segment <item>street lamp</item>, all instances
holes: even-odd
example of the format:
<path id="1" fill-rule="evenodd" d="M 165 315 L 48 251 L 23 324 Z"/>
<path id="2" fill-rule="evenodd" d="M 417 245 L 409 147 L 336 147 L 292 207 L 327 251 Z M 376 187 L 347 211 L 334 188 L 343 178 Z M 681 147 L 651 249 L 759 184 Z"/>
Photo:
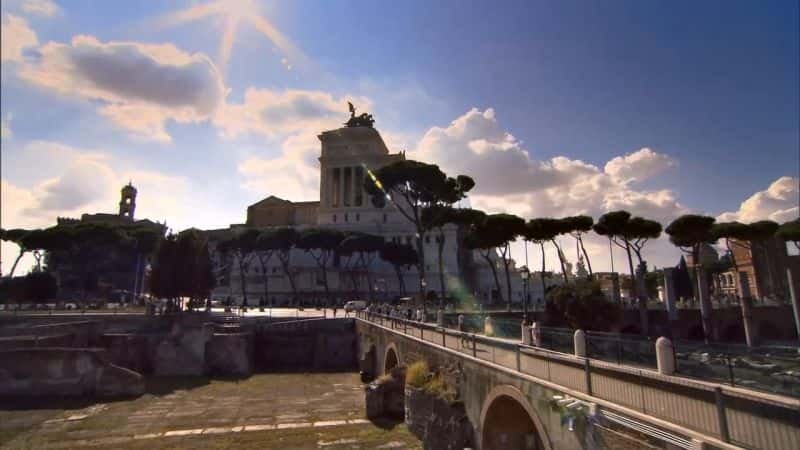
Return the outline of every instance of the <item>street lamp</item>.
<path id="1" fill-rule="evenodd" d="M 528 285 L 530 274 L 530 272 L 527 266 L 523 266 L 520 270 L 520 274 L 523 281 L 523 324 L 528 324 L 527 312 L 528 294 Z"/>
<path id="2" fill-rule="evenodd" d="M 420 280 L 421 294 L 420 292 L 422 302 L 423 312 L 427 313 L 426 302 L 426 288 L 427 284 L 425 279 L 424 278 Z"/>

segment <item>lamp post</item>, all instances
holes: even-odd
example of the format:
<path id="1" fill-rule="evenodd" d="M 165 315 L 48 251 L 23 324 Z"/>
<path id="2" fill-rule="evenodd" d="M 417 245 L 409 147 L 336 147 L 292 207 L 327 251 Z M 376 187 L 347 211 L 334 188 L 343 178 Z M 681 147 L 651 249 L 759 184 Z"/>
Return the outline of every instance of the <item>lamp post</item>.
<path id="1" fill-rule="evenodd" d="M 423 312 L 427 313 L 426 302 L 426 288 L 427 284 L 425 279 L 424 278 L 420 280 L 421 294 Z"/>
<path id="2" fill-rule="evenodd" d="M 520 270 L 520 274 L 523 281 L 523 324 L 528 324 L 528 319 L 527 314 L 528 310 L 527 306 L 528 300 L 528 284 L 529 280 L 530 272 L 527 266 L 523 266 Z"/>

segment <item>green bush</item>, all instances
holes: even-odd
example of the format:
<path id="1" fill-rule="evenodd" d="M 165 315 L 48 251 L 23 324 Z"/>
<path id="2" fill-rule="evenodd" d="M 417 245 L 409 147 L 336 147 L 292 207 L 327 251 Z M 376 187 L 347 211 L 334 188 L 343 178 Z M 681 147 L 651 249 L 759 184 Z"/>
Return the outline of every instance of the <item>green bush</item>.
<path id="1" fill-rule="evenodd" d="M 423 360 L 415 362 L 406 368 L 406 385 L 417 388 L 422 388 L 428 380 L 429 370 L 428 364 Z"/>

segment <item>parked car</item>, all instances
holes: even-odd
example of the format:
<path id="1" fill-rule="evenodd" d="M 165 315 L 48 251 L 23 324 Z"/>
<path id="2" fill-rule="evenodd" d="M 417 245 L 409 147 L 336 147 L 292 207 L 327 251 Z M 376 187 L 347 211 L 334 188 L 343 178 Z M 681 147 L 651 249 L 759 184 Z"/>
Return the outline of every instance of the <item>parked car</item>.
<path id="1" fill-rule="evenodd" d="M 357 300 L 351 301 L 345 302 L 344 309 L 346 312 L 361 311 L 367 308 L 367 302 L 362 300 Z"/>

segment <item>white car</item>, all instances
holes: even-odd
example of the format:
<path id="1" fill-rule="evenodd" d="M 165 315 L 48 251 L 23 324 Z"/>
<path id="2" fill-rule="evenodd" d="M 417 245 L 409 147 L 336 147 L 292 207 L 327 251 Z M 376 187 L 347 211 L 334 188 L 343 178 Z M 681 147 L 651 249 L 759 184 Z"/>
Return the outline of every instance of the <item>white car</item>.
<path id="1" fill-rule="evenodd" d="M 345 302 L 344 309 L 346 312 L 361 311 L 367 308 L 367 302 L 362 300 L 358 300 L 354 301 Z"/>

